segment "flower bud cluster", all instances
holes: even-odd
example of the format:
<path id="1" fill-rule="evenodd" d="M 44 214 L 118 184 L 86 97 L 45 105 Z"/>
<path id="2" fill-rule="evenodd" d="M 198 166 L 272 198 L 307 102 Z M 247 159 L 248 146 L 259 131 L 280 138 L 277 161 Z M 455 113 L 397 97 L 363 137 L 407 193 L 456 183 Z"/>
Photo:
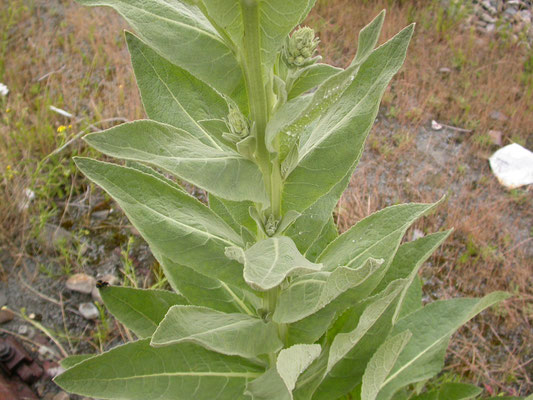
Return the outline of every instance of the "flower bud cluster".
<path id="1" fill-rule="evenodd" d="M 315 35 L 314 29 L 307 27 L 301 27 L 294 32 L 287 40 L 283 49 L 283 53 L 285 60 L 290 67 L 303 67 L 313 63 L 313 56 L 318 46 L 319 40 Z"/>

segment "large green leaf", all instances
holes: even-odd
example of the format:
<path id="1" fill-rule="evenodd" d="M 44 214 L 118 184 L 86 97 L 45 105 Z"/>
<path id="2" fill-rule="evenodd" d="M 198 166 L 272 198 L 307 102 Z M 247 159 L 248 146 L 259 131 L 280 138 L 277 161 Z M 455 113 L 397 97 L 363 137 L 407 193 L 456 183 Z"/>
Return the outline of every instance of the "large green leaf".
<path id="1" fill-rule="evenodd" d="M 361 400 L 375 400 L 383 383 L 393 367 L 399 355 L 412 336 L 408 330 L 391 337 L 381 345 L 371 358 L 367 365 L 362 379 Z"/>
<path id="2" fill-rule="evenodd" d="M 126 32 L 126 38 L 137 82 L 145 110 L 149 118 L 187 131 L 207 145 L 218 147 L 221 141 L 220 136 L 217 132 L 209 131 L 202 123 L 209 121 L 223 121 L 228 115 L 228 106 L 223 97 L 208 85 L 181 68 L 169 62 L 131 33 Z"/>
<path id="3" fill-rule="evenodd" d="M 100 289 L 100 293 L 105 304 L 109 311 L 122 323 L 129 329 L 130 329 L 140 338 L 146 338 L 151 336 L 171 306 L 189 304 L 183 296 L 168 291 L 160 290 L 150 290 L 112 286 Z"/>
<path id="4" fill-rule="evenodd" d="M 132 223 L 155 251 L 173 261 L 189 267 L 202 274 L 242 287 L 246 287 L 242 274 L 242 267 L 237 263 L 227 258 L 223 252 L 227 246 L 243 246 L 241 238 L 225 223 L 208 208 L 197 200 L 154 177 L 134 169 L 84 158 L 76 158 L 77 165 L 88 178 L 99 185 L 115 199 Z"/>
<path id="5" fill-rule="evenodd" d="M 218 196 L 232 200 L 250 200 L 266 204 L 267 199 L 261 172 L 255 164 L 227 146 L 214 145 L 210 146 L 205 144 L 187 131 L 168 125 L 149 120 L 141 120 L 120 125 L 101 132 L 90 134 L 84 137 L 85 141 L 98 150 L 110 156 L 152 164 Z"/>
<path id="6" fill-rule="evenodd" d="M 239 248 L 231 248 L 227 251 L 228 256 L 234 257 L 244 264 L 244 280 L 252 287 L 257 290 L 266 291 L 271 289 L 282 283 L 287 277 L 313 271 L 318 271 L 322 268 L 322 264 L 315 264 L 307 260 L 300 254 L 293 241 L 289 237 L 283 236 L 278 237 L 273 237 L 261 240 L 245 251 Z"/>
<path id="7" fill-rule="evenodd" d="M 449 382 L 439 385 L 438 389 L 430 391 L 414 397 L 413 400 L 469 400 L 478 397 L 482 393 L 482 389 L 476 386 L 468 384 Z"/>
<path id="8" fill-rule="evenodd" d="M 276 309 L 273 316 L 273 320 L 279 323 L 293 323 L 313 314 L 325 307 L 340 297 L 342 302 L 347 301 L 341 296 L 349 290 L 353 292 L 349 299 L 351 303 L 355 303 L 369 294 L 378 283 L 373 278 L 383 263 L 374 259 L 367 259 L 358 268 L 338 267 L 332 272 L 321 272 L 308 274 L 296 279 L 285 289 L 281 291 Z"/>
<path id="9" fill-rule="evenodd" d="M 129 23 L 146 43 L 171 62 L 186 70 L 219 91 L 229 96 L 234 96 L 243 88 L 243 76 L 239 64 L 234 55 L 223 39 L 217 32 L 196 6 L 180 1 L 154 0 L 149 1 L 141 0 L 77 0 L 82 4 L 92 6 L 110 6 L 120 13 Z"/>
<path id="10" fill-rule="evenodd" d="M 332 102 L 321 100 L 310 103 L 310 114 L 316 113 L 322 115 L 318 121 L 313 121 L 311 128 L 301 132 L 299 138 L 298 161 L 294 169 L 287 178 L 284 185 L 282 210 L 294 209 L 300 211 L 308 207 L 343 179 L 360 157 L 364 143 L 377 114 L 381 98 L 389 82 L 402 65 L 414 26 L 410 26 L 372 53 L 359 67 L 355 64 L 348 68 L 357 70 L 354 80 L 350 74 L 346 77 L 350 83 L 340 96 L 331 95 Z M 344 76 L 342 72 L 327 80 L 315 93 L 321 93 L 321 88 L 329 82 L 339 80 Z M 287 128 L 293 135 L 299 135 L 293 131 L 301 125 L 309 126 L 303 122 L 299 122 Z M 324 97 L 328 96 L 328 90 L 325 90 Z M 342 82 L 335 85 L 342 87 Z"/>
<path id="11" fill-rule="evenodd" d="M 243 358 L 215 353 L 194 344 L 183 343 L 162 348 L 154 348 L 150 346 L 148 338 L 120 346 L 102 354 L 81 362 L 55 378 L 55 382 L 65 390 L 76 394 L 103 399 L 119 399 L 142 400 L 152 399 L 165 400 L 211 400 L 216 398 L 229 399 L 247 399 L 243 394 L 247 382 L 261 375 L 263 369 Z"/>
<path id="12" fill-rule="evenodd" d="M 324 378 L 317 390 L 316 398 L 337 398 L 350 392 L 361 381 L 367 364 L 380 345 L 384 342 L 393 325 L 393 316 L 396 309 L 397 299 L 406 283 L 404 280 L 398 280 L 391 283 L 386 289 L 370 302 L 360 317 L 356 328 L 348 332 L 337 334 L 332 343 L 329 353 L 327 366 Z"/>
<path id="13" fill-rule="evenodd" d="M 150 344 L 155 347 L 162 347 L 177 343 L 190 342 L 198 344 L 210 350 L 227 355 L 237 355 L 249 358 L 263 354 L 274 353 L 282 348 L 283 344 L 278 337 L 277 327 L 271 322 L 266 322 L 259 318 L 239 313 L 229 314 L 203 307 L 191 306 L 172 306 L 153 335 Z"/>
<path id="14" fill-rule="evenodd" d="M 451 230 L 429 235 L 411 242 L 406 243 L 400 246 L 395 254 L 390 267 L 382 280 L 375 290 L 375 294 L 384 289 L 391 282 L 397 279 L 407 279 L 408 283 L 405 288 L 400 297 L 395 317 L 397 319 L 410 313 L 422 307 L 421 294 L 417 289 L 418 279 L 418 271 L 421 266 L 447 238 L 451 234 Z"/>
<path id="15" fill-rule="evenodd" d="M 281 351 L 278 355 L 275 366 L 258 378 L 247 385 L 247 393 L 250 394 L 253 400 L 293 400 L 293 392 L 298 378 L 321 353 L 321 346 L 317 344 L 308 345 L 306 344 L 297 344 Z"/>
<path id="16" fill-rule="evenodd" d="M 316 0 L 293 0 L 288 2 L 284 0 L 241 1 L 237 0 L 203 0 L 207 13 L 212 21 L 227 33 L 236 47 L 242 48 L 244 31 L 243 26 L 243 16 L 242 7 L 256 5 L 256 11 L 258 15 L 261 49 L 261 58 L 264 70 L 267 71 L 272 67 L 285 38 L 299 22 L 304 19 Z"/>
<path id="17" fill-rule="evenodd" d="M 357 265 L 369 257 L 385 259 L 385 267 L 382 273 L 386 272 L 407 229 L 415 221 L 435 208 L 440 203 L 430 204 L 411 203 L 388 207 L 369 216 L 360 221 L 330 244 L 318 258 L 319 262 L 322 262 L 327 270 L 332 270 L 338 266 L 346 266 Z"/>
<path id="18" fill-rule="evenodd" d="M 158 257 L 160 263 L 171 286 L 178 292 L 188 299 L 191 304 L 207 307 L 228 313 L 239 312 L 250 315 L 254 315 L 254 309 L 256 309 L 262 304 L 260 299 L 250 291 L 227 284 L 221 280 L 203 275 L 188 267 L 173 262 L 169 259 L 165 257 Z"/>
<path id="19" fill-rule="evenodd" d="M 412 383 L 429 379 L 440 371 L 444 363 L 444 354 L 451 336 L 460 326 L 488 307 L 503 300 L 509 296 L 505 293 L 495 292 L 480 299 L 472 299 L 468 298 L 437 301 L 428 305 L 398 321 L 393 330 L 392 334 L 397 334 L 409 329 L 413 336 L 411 340 L 400 355 L 391 373 L 383 384 L 383 388 L 379 395 L 377 400 L 389 400 L 398 389 Z"/>

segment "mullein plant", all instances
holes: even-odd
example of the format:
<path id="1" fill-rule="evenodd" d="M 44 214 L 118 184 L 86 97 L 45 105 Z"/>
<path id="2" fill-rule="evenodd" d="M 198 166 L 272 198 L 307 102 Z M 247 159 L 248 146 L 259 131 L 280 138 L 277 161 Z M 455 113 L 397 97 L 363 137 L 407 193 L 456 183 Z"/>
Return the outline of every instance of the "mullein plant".
<path id="1" fill-rule="evenodd" d="M 423 306 L 418 268 L 451 233 L 445 230 L 401 245 L 405 232 L 416 220 L 432 211 L 438 204 L 400 204 L 375 212 L 339 236 L 332 214 L 355 169 L 387 84 L 402 65 L 414 27 L 410 25 L 384 44 L 376 48 L 384 18 L 384 11 L 359 33 L 357 54 L 345 70 L 324 64 L 316 54 L 318 40 L 310 27 L 299 27 L 315 0 L 79 0 L 81 4 L 113 6 L 137 32 L 125 34 L 147 118 L 85 136 L 86 143 L 108 156 L 125 160 L 125 165 L 76 157 L 79 170 L 113 197 L 150 246 L 174 291 L 147 290 L 99 284 L 105 306 L 139 339 L 94 356 L 73 356 L 62 361 L 66 371 L 54 381 L 68 392 L 105 399 L 275 399 L 407 399 L 406 388 L 427 380 L 441 371 L 448 342 L 455 330 L 481 311 L 507 297 L 497 292 L 480 299 L 467 298 L 439 301 Z M 409 395 L 418 399 L 467 399 L 480 394 L 476 387 L 449 383 L 430 392 Z M 187 182 L 208 192 L 208 206 L 187 193 L 177 182 Z"/>

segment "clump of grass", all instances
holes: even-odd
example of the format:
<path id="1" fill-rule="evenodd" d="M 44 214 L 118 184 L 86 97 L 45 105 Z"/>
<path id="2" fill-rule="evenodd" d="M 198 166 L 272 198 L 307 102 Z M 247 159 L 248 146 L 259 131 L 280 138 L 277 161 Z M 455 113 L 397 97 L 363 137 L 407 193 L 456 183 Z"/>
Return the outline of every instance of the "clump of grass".
<path id="1" fill-rule="evenodd" d="M 62 202 L 83 189 L 71 156 L 87 152 L 80 141 L 74 141 L 61 152 L 43 162 L 45 157 L 72 140 L 80 131 L 97 129 L 103 125 L 90 127 L 101 120 L 110 118 L 133 119 L 142 117 L 142 110 L 122 35 L 123 24 L 118 17 L 98 10 L 83 9 L 72 1 L 65 5 L 58 1 L 47 2 L 46 6 L 40 6 L 31 0 L 15 0 L 0 4 L 0 36 L 3 40 L 0 49 L 0 80 L 9 86 L 10 92 L 7 98 L 0 98 L 0 215 L 0 239 L 15 248 L 38 234 L 32 227 L 42 227 L 50 218 L 60 216 L 59 198 Z M 67 111 L 74 117 L 65 117 L 51 110 L 50 105 Z M 29 191 L 33 192 L 31 203 L 28 198 Z"/>

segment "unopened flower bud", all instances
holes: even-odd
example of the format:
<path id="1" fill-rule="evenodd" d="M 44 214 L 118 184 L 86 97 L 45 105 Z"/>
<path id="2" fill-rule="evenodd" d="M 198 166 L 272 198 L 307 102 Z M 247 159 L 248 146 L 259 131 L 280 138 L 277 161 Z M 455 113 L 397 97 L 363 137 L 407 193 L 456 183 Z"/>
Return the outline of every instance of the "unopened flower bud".
<path id="1" fill-rule="evenodd" d="M 265 232 L 266 232 L 268 236 L 272 236 L 276 233 L 279 223 L 279 222 L 271 213 L 267 219 L 266 223 L 265 224 Z"/>
<path id="2" fill-rule="evenodd" d="M 313 61 L 313 56 L 320 40 L 316 37 L 313 29 L 308 27 L 301 27 L 294 32 L 288 39 L 285 44 L 283 51 L 284 58 L 289 66 L 294 67 L 302 67 L 311 64 Z"/>
<path id="3" fill-rule="evenodd" d="M 250 126 L 248 121 L 245 116 L 241 113 L 239 109 L 235 107 L 230 105 L 230 108 L 228 116 L 227 123 L 230 129 L 231 133 L 224 133 L 223 136 L 225 139 L 235 143 L 237 143 L 249 136 L 250 132 Z"/>

